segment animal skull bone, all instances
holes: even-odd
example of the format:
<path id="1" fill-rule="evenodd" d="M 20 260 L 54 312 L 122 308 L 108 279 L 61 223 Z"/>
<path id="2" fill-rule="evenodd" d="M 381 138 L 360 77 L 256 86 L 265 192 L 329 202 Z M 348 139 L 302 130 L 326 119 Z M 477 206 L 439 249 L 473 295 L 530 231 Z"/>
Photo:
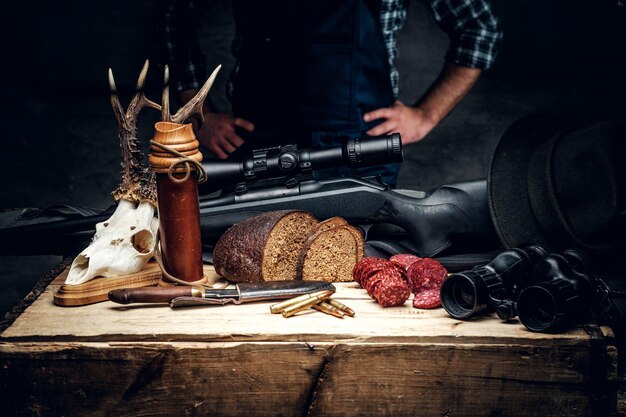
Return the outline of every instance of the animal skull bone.
<path id="1" fill-rule="evenodd" d="M 114 277 L 140 271 L 154 254 L 157 233 L 159 224 L 155 214 L 155 207 L 150 202 L 142 202 L 137 205 L 127 200 L 121 200 L 114 214 L 107 221 L 96 224 L 96 232 L 90 245 L 75 258 L 65 283 L 75 285 L 84 283 L 97 276 L 108 277 Z"/>
<path id="2" fill-rule="evenodd" d="M 125 113 L 118 99 L 112 72 L 109 68 L 109 84 L 111 91 L 111 102 L 118 127 L 118 133 L 122 155 L 122 176 L 120 184 L 112 194 L 118 203 L 116 210 L 108 220 L 96 225 L 96 232 L 90 245 L 74 259 L 65 283 L 75 285 L 84 283 L 98 276 L 109 277 L 125 275 L 140 271 L 153 255 L 157 239 L 158 220 L 155 216 L 156 204 L 156 188 L 154 174 L 142 162 L 143 156 L 138 146 L 136 123 L 139 111 L 144 107 L 150 107 L 161 111 L 161 106 L 147 99 L 142 91 L 148 68 L 148 61 L 146 61 L 137 81 L 136 92 Z"/>
<path id="3" fill-rule="evenodd" d="M 136 92 L 125 113 L 117 96 L 115 83 L 111 69 L 109 69 L 109 84 L 111 92 L 111 102 L 117 123 L 122 155 L 122 177 L 119 187 L 112 193 L 118 204 L 116 210 L 108 220 L 96 225 L 96 232 L 90 245 L 74 259 L 65 283 L 75 285 L 84 283 L 98 276 L 111 277 L 131 274 L 140 271 L 153 256 L 157 242 L 158 220 L 155 216 L 156 206 L 156 188 L 155 177 L 151 169 L 143 164 L 143 155 L 138 146 L 136 123 L 139 111 L 145 106 L 161 111 L 162 120 L 182 123 L 192 116 L 197 116 L 203 121 L 202 106 L 221 66 L 216 68 L 195 97 L 173 115 L 169 114 L 169 69 L 165 66 L 165 80 L 161 106 L 145 97 L 143 90 L 148 68 L 148 61 L 146 61 L 137 81 Z"/>

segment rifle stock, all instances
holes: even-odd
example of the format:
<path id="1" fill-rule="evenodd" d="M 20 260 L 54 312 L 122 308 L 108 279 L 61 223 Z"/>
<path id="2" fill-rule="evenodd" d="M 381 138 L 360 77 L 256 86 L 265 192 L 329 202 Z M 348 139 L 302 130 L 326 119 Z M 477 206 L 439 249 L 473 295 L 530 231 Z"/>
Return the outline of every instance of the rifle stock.
<path id="1" fill-rule="evenodd" d="M 200 215 L 203 242 L 206 247 L 214 244 L 224 231 L 237 222 L 266 211 L 293 209 L 308 211 L 321 220 L 336 216 L 343 217 L 352 224 L 369 224 L 388 223 L 399 227 L 407 232 L 421 256 L 434 256 L 450 246 L 455 238 L 463 237 L 479 241 L 496 242 L 496 237 L 488 209 L 486 180 L 478 180 L 442 186 L 428 192 L 405 190 L 390 190 L 386 185 L 374 180 L 351 177 L 315 181 L 302 181 L 290 187 L 283 184 L 253 188 L 242 194 L 229 193 L 210 198 L 205 196 L 200 198 Z M 0 253 L 7 255 L 70 254 L 80 250 L 88 241 L 95 228 L 95 224 L 108 218 L 109 212 L 97 215 L 0 229 Z"/>
<path id="2" fill-rule="evenodd" d="M 410 236 L 421 256 L 433 256 L 450 246 L 454 238 L 461 236 L 496 242 L 496 235 L 491 220 L 488 207 L 486 179 L 441 186 L 429 192 L 405 190 L 391 190 L 381 183 L 358 178 L 347 177 L 329 180 L 305 181 L 294 187 L 277 186 L 269 189 L 262 188 L 251 190 L 242 195 L 230 194 L 213 199 L 202 199 L 200 205 L 203 240 L 214 240 L 233 224 L 246 218 L 266 211 L 296 209 L 308 211 L 321 220 L 336 216 L 344 217 L 348 222 L 355 224 L 389 223 L 404 229 Z"/>

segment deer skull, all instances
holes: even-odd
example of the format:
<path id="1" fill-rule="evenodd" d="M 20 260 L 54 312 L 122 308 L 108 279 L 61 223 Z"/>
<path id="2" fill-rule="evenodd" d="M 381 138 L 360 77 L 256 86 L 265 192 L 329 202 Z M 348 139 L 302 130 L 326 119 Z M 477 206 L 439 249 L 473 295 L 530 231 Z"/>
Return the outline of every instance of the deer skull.
<path id="1" fill-rule="evenodd" d="M 151 203 L 143 202 L 136 206 L 128 200 L 121 200 L 116 210 L 110 219 L 96 225 L 96 232 L 90 245 L 75 258 L 65 284 L 81 284 L 97 276 L 110 277 L 124 275 L 141 270 L 153 255 L 158 227 L 158 221 L 155 215 L 155 209 Z"/>
<path id="2" fill-rule="evenodd" d="M 65 283 L 75 285 L 84 283 L 98 276 L 111 277 L 131 274 L 140 271 L 153 255 L 157 239 L 158 221 L 155 216 L 156 204 L 156 186 L 154 174 L 143 162 L 143 155 L 138 146 L 136 124 L 138 114 L 143 107 L 149 107 L 161 111 L 163 121 L 182 123 L 192 116 L 202 117 L 202 106 L 221 66 L 216 68 L 195 97 L 173 115 L 169 114 L 169 72 L 166 65 L 164 87 L 161 106 L 147 99 L 142 91 L 148 69 L 148 61 L 146 61 L 137 81 L 136 92 L 125 113 L 118 99 L 112 72 L 109 68 L 109 84 L 111 91 L 111 102 L 117 123 L 122 157 L 122 177 L 119 187 L 112 193 L 118 204 L 114 214 L 106 221 L 96 225 L 96 232 L 90 245 L 74 259 Z"/>
<path id="3" fill-rule="evenodd" d="M 118 126 L 118 133 L 122 155 L 122 177 L 119 187 L 112 193 L 118 204 L 112 216 L 106 221 L 96 225 L 96 232 L 90 245 L 76 257 L 72 264 L 65 283 L 75 285 L 84 283 L 98 276 L 110 277 L 130 274 L 141 270 L 154 253 L 159 220 L 155 217 L 156 199 L 156 188 L 154 174 L 142 163 L 143 155 L 139 149 L 136 134 L 137 115 L 143 107 L 150 107 L 161 111 L 161 106 L 147 99 L 142 91 L 148 68 L 147 60 L 137 82 L 137 91 L 124 113 L 118 98 L 112 72 L 109 69 L 109 83 L 111 91 L 111 102 Z"/>

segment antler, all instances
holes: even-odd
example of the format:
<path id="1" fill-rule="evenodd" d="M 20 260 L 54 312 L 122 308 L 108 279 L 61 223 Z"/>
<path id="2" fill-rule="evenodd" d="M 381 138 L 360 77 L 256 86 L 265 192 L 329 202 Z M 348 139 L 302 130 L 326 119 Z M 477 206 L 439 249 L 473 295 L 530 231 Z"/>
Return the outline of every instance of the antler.
<path id="1" fill-rule="evenodd" d="M 144 156 L 138 147 L 137 130 L 136 126 L 138 113 L 145 107 L 149 107 L 161 111 L 161 106 L 146 97 L 143 90 L 150 61 L 146 60 L 138 79 L 136 86 L 136 91 L 125 113 L 119 100 L 112 70 L 109 68 L 108 76 L 111 93 L 111 103 L 118 127 L 118 134 L 122 156 L 122 179 L 117 189 L 112 193 L 117 202 L 122 199 L 139 203 L 139 202 L 147 200 L 156 205 L 156 185 L 154 175 L 150 169 L 142 163 Z"/>
<path id="2" fill-rule="evenodd" d="M 204 119 L 202 110 L 204 102 L 221 68 L 221 65 L 218 65 L 209 77 L 205 83 L 196 95 L 173 115 L 170 114 L 169 99 L 169 70 L 168 66 L 165 66 L 163 91 L 162 100 L 161 116 L 162 120 L 175 123 L 183 123 L 193 116 L 198 116 L 202 122 Z"/>

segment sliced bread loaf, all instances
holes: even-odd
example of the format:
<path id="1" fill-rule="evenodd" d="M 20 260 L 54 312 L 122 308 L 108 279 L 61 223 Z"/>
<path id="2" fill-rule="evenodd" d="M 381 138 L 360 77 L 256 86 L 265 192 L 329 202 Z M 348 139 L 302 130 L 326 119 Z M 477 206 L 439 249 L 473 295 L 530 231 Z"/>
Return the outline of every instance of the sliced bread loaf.
<path id="1" fill-rule="evenodd" d="M 216 244 L 213 255 L 213 261 L 216 272 L 223 277 L 234 282 L 252 282 L 274 280 L 288 280 L 295 279 L 297 275 L 297 264 L 302 249 L 318 222 L 312 215 L 303 211 L 286 210 L 268 212 L 245 220 L 234 225 L 223 234 Z"/>
<path id="2" fill-rule="evenodd" d="M 315 228 L 315 232 L 327 230 L 340 226 L 346 226 L 350 230 L 357 241 L 357 258 L 360 259 L 364 256 L 364 238 L 361 232 L 355 227 L 350 225 L 344 218 L 340 217 L 333 217 L 320 222 L 319 222 Z"/>
<path id="3" fill-rule="evenodd" d="M 305 280 L 322 280 L 330 282 L 347 282 L 353 279 L 352 271 L 357 262 L 362 258 L 364 239 L 360 232 L 354 227 L 346 224 L 330 228 L 320 227 L 306 242 L 299 257 L 297 269 L 299 278 Z"/>
<path id="4" fill-rule="evenodd" d="M 340 226 L 346 226 L 349 224 L 348 223 L 344 218 L 340 217 L 332 217 L 318 223 L 315 228 L 315 232 L 331 229 Z"/>

